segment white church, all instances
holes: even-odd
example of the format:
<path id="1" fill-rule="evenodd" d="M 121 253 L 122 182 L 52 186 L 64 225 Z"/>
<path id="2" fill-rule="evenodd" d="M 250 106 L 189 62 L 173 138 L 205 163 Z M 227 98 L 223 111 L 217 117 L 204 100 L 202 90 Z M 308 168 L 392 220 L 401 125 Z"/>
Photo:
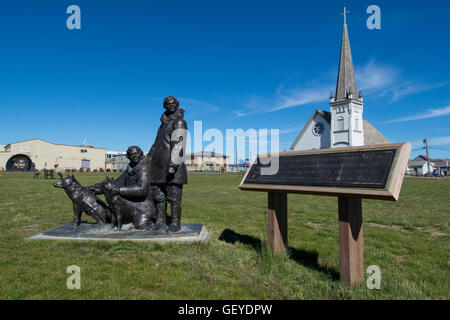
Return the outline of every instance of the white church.
<path id="1" fill-rule="evenodd" d="M 357 90 L 354 72 L 347 26 L 345 22 L 344 23 L 341 44 L 341 48 L 336 90 L 336 96 L 331 92 L 329 105 L 330 112 L 318 109 L 317 108 L 290 148 L 290 150 L 295 151 L 328 148 L 359 146 L 376 144 L 389 143 L 389 141 L 370 124 L 367 120 L 363 120 L 364 103 L 361 90 L 357 96 Z"/>

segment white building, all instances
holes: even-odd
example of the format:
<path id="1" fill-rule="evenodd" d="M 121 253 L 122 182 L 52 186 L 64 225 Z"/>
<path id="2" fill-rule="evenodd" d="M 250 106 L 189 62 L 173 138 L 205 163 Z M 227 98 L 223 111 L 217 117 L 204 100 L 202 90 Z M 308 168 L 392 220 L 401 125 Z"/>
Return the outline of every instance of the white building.
<path id="1" fill-rule="evenodd" d="M 346 147 L 386 143 L 390 142 L 367 121 L 363 119 L 364 104 L 361 90 L 358 96 L 354 72 L 349 38 L 348 33 L 347 26 L 344 22 L 341 44 L 341 48 L 336 90 L 336 97 L 331 93 L 329 105 L 330 111 L 316 109 L 313 114 L 292 145 L 290 149 L 294 151 L 316 149 Z"/>
<path id="2" fill-rule="evenodd" d="M 421 176 L 426 175 L 430 172 L 433 173 L 434 167 L 433 163 L 430 163 L 430 170 L 429 172 L 428 170 L 428 165 L 427 161 L 418 161 L 410 160 L 409 162 L 408 160 L 408 165 L 407 174 L 414 175 L 418 176 L 417 175 Z"/>
<path id="3" fill-rule="evenodd" d="M 435 168 L 435 161 L 429 158 L 430 162 L 429 167 L 428 169 L 428 164 L 427 157 L 422 155 L 418 156 L 412 160 L 408 161 L 407 174 L 418 176 L 421 176 L 428 175 L 428 173 L 432 174 Z"/>
<path id="4" fill-rule="evenodd" d="M 40 139 L 32 139 L 23 141 L 10 143 L 0 147 L 0 170 L 15 171 L 24 171 L 48 169 L 69 170 L 99 170 L 105 168 L 105 156 L 106 150 L 103 148 L 98 148 L 88 145 L 75 146 L 69 145 L 56 144 Z"/>

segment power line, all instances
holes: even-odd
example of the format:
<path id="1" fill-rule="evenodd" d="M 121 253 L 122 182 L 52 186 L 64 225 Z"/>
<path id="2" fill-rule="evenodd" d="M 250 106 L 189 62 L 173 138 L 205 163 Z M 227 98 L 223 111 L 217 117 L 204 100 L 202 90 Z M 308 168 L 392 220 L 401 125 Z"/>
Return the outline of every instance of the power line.
<path id="1" fill-rule="evenodd" d="M 442 148 L 430 146 L 429 149 L 438 150 L 443 150 L 450 151 L 450 148 Z"/>

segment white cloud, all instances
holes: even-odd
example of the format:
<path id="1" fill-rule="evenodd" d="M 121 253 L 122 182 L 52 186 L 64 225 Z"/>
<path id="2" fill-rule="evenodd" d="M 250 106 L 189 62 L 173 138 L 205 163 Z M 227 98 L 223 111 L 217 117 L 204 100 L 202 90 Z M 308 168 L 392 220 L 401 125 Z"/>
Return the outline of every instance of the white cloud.
<path id="1" fill-rule="evenodd" d="M 243 117 L 248 115 L 268 113 L 295 107 L 316 103 L 323 103 L 328 101 L 329 95 L 331 89 L 335 90 L 335 80 L 332 82 L 329 76 L 309 81 L 306 85 L 286 90 L 283 84 L 279 85 L 272 98 L 258 97 L 252 97 L 244 104 L 242 109 L 232 111 L 237 117 Z M 406 96 L 442 87 L 448 84 L 447 82 L 443 83 L 416 83 L 409 81 L 402 81 L 400 72 L 396 67 L 377 64 L 373 58 L 364 65 L 355 67 L 355 73 L 357 88 L 362 90 L 363 95 L 380 96 L 390 95 L 392 103 Z M 335 74 L 330 72 L 328 75 Z"/>
<path id="2" fill-rule="evenodd" d="M 254 114 L 258 114 L 269 113 L 285 109 L 304 105 L 314 103 L 324 102 L 328 100 L 331 87 L 323 85 L 319 87 L 303 87 L 287 90 L 283 89 L 281 85 L 276 91 L 276 95 L 273 99 L 266 98 L 266 99 L 259 97 L 252 97 L 244 106 L 244 110 L 235 110 L 233 111 L 237 117 L 241 117 Z"/>
<path id="3" fill-rule="evenodd" d="M 417 83 L 410 81 L 405 81 L 401 79 L 400 72 L 396 67 L 376 64 L 374 59 L 371 59 L 366 65 L 355 68 L 355 75 L 358 88 L 362 88 L 363 94 L 378 94 L 381 96 L 392 95 L 391 101 L 395 102 L 406 96 L 423 92 L 439 88 L 447 85 L 447 82 L 435 83 Z"/>
<path id="4" fill-rule="evenodd" d="M 448 115 L 450 114 L 450 106 L 446 106 L 446 107 L 438 109 L 430 109 L 425 111 L 425 112 L 399 118 L 387 121 L 384 123 L 390 123 L 401 122 L 418 120 L 423 119 L 431 118 Z"/>
<path id="5" fill-rule="evenodd" d="M 399 76 L 399 72 L 396 68 L 389 66 L 377 65 L 373 59 L 363 66 L 359 67 L 355 67 L 355 74 L 357 86 L 359 88 L 363 91 L 363 95 L 364 94 L 375 92 L 386 88 L 394 83 L 398 80 Z"/>
<path id="6" fill-rule="evenodd" d="M 448 84 L 446 83 L 418 83 L 404 82 L 390 90 L 392 93 L 392 101 L 395 102 L 401 98 L 409 95 L 427 91 L 442 87 Z"/>
<path id="7" fill-rule="evenodd" d="M 307 104 L 320 102 L 327 101 L 330 93 L 330 86 L 322 86 L 315 88 L 300 88 L 289 91 L 285 93 L 281 93 L 279 97 L 275 107 L 271 108 L 264 112 L 272 112 L 289 108 L 303 105 Z"/>
<path id="8" fill-rule="evenodd" d="M 235 110 L 231 111 L 237 116 L 235 117 L 243 117 L 247 115 L 248 114 L 244 112 L 239 110 Z"/>
<path id="9" fill-rule="evenodd" d="M 445 137 L 433 138 L 428 139 L 429 146 L 430 145 L 434 146 L 441 145 L 450 145 L 450 136 L 443 136 Z"/>
<path id="10" fill-rule="evenodd" d="M 280 135 L 285 134 L 296 132 L 300 132 L 300 131 L 304 126 L 304 124 L 301 124 L 297 127 L 289 128 L 287 129 L 279 130 L 279 133 Z"/>
<path id="11" fill-rule="evenodd" d="M 328 102 L 331 89 L 335 90 L 335 80 L 331 80 L 330 76 L 326 76 L 322 78 L 309 81 L 306 85 L 290 89 L 285 89 L 283 84 L 279 85 L 275 92 L 275 97 L 271 98 L 252 97 L 243 105 L 244 109 L 233 111 L 237 117 L 243 117 L 248 115 L 257 114 L 269 113 L 290 108 L 316 103 L 321 103 Z M 365 92 L 374 92 L 382 90 L 392 85 L 393 82 L 397 80 L 399 71 L 392 67 L 377 65 L 374 60 L 370 60 L 365 66 L 355 68 L 356 72 L 357 87 L 362 89 Z M 336 72 L 330 72 L 326 74 L 334 76 Z"/>

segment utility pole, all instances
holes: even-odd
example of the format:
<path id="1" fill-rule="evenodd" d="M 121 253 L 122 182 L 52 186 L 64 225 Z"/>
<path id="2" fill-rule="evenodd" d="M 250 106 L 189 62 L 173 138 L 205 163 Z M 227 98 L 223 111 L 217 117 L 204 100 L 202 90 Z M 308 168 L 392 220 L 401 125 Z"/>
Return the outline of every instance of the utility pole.
<path id="1" fill-rule="evenodd" d="M 234 154 L 235 156 L 235 165 L 237 165 L 237 144 L 235 144 Z"/>
<path id="2" fill-rule="evenodd" d="M 425 139 L 423 141 L 425 144 L 427 160 L 428 171 L 427 175 L 429 176 L 431 175 L 430 168 L 429 152 L 428 149 L 428 140 L 426 136 L 425 135 Z"/>

